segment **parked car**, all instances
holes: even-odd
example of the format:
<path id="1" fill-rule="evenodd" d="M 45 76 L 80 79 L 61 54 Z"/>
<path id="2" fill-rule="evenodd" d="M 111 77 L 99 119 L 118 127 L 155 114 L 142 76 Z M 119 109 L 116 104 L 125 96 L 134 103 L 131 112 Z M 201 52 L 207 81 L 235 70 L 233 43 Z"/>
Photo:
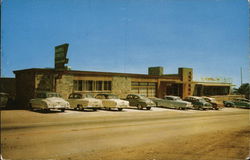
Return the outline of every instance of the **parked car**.
<path id="1" fill-rule="evenodd" d="M 213 105 L 211 106 L 216 110 L 220 109 L 219 108 L 219 104 L 218 100 L 217 102 L 215 98 L 207 97 L 202 97 L 205 101 Z"/>
<path id="2" fill-rule="evenodd" d="M 184 100 L 192 103 L 194 109 L 204 110 L 209 109 L 213 109 L 212 104 L 205 101 L 202 97 L 193 96 L 189 96 L 185 98 L 184 99 Z"/>
<path id="3" fill-rule="evenodd" d="M 9 94 L 7 93 L 0 92 L 0 108 L 6 108 L 7 106 L 8 101 L 9 97 Z"/>
<path id="4" fill-rule="evenodd" d="M 142 95 L 136 94 L 131 94 L 127 95 L 127 96 L 125 100 L 129 101 L 129 105 L 131 106 L 135 106 L 139 109 L 147 108 L 145 109 L 149 110 L 152 109 L 150 108 L 156 106 L 154 102 L 150 99 Z"/>
<path id="5" fill-rule="evenodd" d="M 70 104 L 70 107 L 76 110 L 80 110 L 89 109 L 96 111 L 97 109 L 102 107 L 102 101 L 93 97 L 93 96 L 89 94 L 75 93 L 71 93 L 68 98 L 67 100 Z"/>
<path id="6" fill-rule="evenodd" d="M 177 109 L 192 109 L 193 107 L 192 103 L 191 102 L 183 101 L 180 97 L 176 96 L 166 96 L 162 99 L 158 98 L 153 99 L 153 100 L 156 104 L 157 107 L 163 107 Z"/>
<path id="7" fill-rule="evenodd" d="M 62 98 L 61 97 L 59 93 L 54 92 L 50 92 L 44 91 L 46 92 L 37 92 L 34 99 L 31 99 L 29 103 L 30 105 L 30 109 L 37 109 L 47 111 L 49 111 L 53 109 L 61 110 L 63 113 L 65 110 L 70 108 L 70 104 Z"/>
<path id="8" fill-rule="evenodd" d="M 127 108 L 129 107 L 129 103 L 128 101 L 119 99 L 120 98 L 116 95 L 112 94 L 97 94 L 96 97 L 97 99 L 101 99 L 102 101 L 102 107 L 105 109 L 109 110 L 113 109 L 117 109 L 117 110 L 121 111 L 124 109 L 122 108 Z"/>
<path id="9" fill-rule="evenodd" d="M 250 109 L 250 101 L 248 99 L 242 98 L 237 98 L 231 101 L 223 101 L 225 107 L 234 107 L 245 108 Z"/>

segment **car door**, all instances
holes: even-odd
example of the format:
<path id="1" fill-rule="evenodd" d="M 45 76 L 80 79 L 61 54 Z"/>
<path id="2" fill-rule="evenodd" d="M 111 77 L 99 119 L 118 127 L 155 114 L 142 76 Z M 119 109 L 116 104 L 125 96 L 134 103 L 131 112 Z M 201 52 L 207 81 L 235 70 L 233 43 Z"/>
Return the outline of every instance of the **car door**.
<path id="1" fill-rule="evenodd" d="M 133 97 L 131 103 L 132 106 L 136 106 L 140 103 L 139 102 L 140 97 L 136 95 L 133 95 Z"/>
<path id="2" fill-rule="evenodd" d="M 71 109 L 72 108 L 75 108 L 76 106 L 74 102 L 74 94 L 70 94 L 67 100 L 70 104 Z"/>
<path id="3" fill-rule="evenodd" d="M 33 109 L 34 108 L 39 108 L 37 109 L 42 108 L 43 108 L 42 101 L 42 100 L 46 98 L 46 97 L 45 93 L 39 93 L 37 94 L 35 99 L 32 99 L 31 104 Z"/>
<path id="4" fill-rule="evenodd" d="M 126 98 L 127 101 L 129 101 L 129 105 L 132 106 L 133 106 L 133 95 L 128 95 Z"/>
<path id="5" fill-rule="evenodd" d="M 102 105 L 103 107 L 107 107 L 108 105 L 108 99 L 105 99 L 105 96 L 101 94 L 99 94 L 94 98 L 100 99 L 102 101 Z"/>
<path id="6" fill-rule="evenodd" d="M 165 107 L 173 108 L 173 98 L 171 97 L 165 97 L 165 101 L 167 106 Z"/>

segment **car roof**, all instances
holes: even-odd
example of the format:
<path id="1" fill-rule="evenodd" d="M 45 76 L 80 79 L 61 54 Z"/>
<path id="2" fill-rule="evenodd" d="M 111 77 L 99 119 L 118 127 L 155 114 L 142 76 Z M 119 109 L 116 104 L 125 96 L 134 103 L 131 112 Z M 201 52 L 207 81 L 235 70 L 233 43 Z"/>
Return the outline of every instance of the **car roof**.
<path id="1" fill-rule="evenodd" d="M 35 93 L 49 93 L 58 94 L 60 93 L 49 91 L 38 91 Z"/>
<path id="2" fill-rule="evenodd" d="M 178 96 L 173 96 L 169 95 L 171 96 L 167 95 L 165 96 L 163 97 L 166 97 L 177 98 L 181 98 Z"/>
<path id="3" fill-rule="evenodd" d="M 137 94 L 128 94 L 128 96 L 141 96 L 143 95 Z"/>
<path id="4" fill-rule="evenodd" d="M 112 95 L 117 96 L 114 94 L 108 94 L 103 93 L 99 94 L 96 95 L 99 95 L 110 96 L 110 95 L 114 96 Z"/>
<path id="5" fill-rule="evenodd" d="M 193 98 L 202 99 L 202 97 L 194 96 L 189 96 L 185 98 Z"/>

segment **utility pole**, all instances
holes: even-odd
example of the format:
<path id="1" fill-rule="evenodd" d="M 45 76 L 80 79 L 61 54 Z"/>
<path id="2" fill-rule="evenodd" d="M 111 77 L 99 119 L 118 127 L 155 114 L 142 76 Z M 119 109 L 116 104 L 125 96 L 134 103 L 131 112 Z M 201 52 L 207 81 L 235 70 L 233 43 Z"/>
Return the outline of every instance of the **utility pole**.
<path id="1" fill-rule="evenodd" d="M 242 84 L 242 68 L 241 66 L 240 70 L 241 82 L 241 86 Z"/>

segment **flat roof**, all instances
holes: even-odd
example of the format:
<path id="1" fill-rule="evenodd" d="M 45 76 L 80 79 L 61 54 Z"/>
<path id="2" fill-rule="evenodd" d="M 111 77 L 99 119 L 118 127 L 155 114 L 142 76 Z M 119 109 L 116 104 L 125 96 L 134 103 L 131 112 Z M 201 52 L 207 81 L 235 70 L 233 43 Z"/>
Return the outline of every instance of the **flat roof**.
<path id="1" fill-rule="evenodd" d="M 105 72 L 93 71 L 89 71 L 71 70 L 56 70 L 52 68 L 31 68 L 29 69 L 17 70 L 13 71 L 14 73 L 15 74 L 25 72 L 42 72 L 57 73 L 59 72 L 63 74 L 81 75 L 90 75 L 107 76 L 123 76 L 132 77 L 149 78 L 154 78 L 159 79 L 157 78 L 172 79 L 178 79 L 180 78 L 178 74 L 174 75 L 159 75 L 161 76 L 156 75 L 140 74 L 131 73 L 127 73 L 109 72 Z"/>

